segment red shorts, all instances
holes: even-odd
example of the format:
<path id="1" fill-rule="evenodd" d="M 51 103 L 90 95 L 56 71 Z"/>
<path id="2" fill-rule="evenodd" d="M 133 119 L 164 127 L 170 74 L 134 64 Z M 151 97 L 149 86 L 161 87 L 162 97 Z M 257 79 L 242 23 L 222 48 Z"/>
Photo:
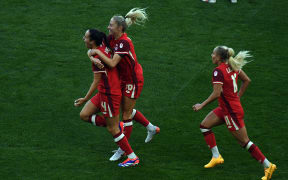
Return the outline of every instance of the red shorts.
<path id="1" fill-rule="evenodd" d="M 240 129 L 245 126 L 244 119 L 244 113 L 242 112 L 230 114 L 230 113 L 223 111 L 224 110 L 220 107 L 218 107 L 213 110 L 213 111 L 218 118 L 225 120 L 227 127 L 230 131 L 236 131 Z"/>
<path id="2" fill-rule="evenodd" d="M 93 97 L 92 97 L 90 101 L 98 108 L 99 108 L 102 113 L 104 116 L 105 117 L 115 117 L 115 116 L 119 115 L 119 111 L 122 97 L 121 96 L 113 95 L 109 95 L 102 93 L 98 93 Z"/>
<path id="3" fill-rule="evenodd" d="M 142 91 L 144 82 L 138 82 L 137 85 L 127 82 L 129 83 L 123 82 L 121 83 L 122 95 L 127 97 L 131 99 L 137 99 L 140 95 Z"/>

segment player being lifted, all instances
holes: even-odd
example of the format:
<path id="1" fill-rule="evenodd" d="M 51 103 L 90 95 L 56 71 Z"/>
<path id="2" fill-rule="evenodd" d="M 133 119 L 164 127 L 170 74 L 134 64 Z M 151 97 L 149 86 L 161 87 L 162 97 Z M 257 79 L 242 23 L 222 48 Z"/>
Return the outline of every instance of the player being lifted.
<path id="1" fill-rule="evenodd" d="M 118 146 L 128 155 L 128 159 L 122 163 L 119 164 L 119 166 L 126 167 L 137 165 L 139 162 L 139 158 L 135 154 L 131 148 L 126 137 L 123 133 L 122 129 L 118 127 L 119 121 L 119 112 L 122 96 L 119 74 L 117 68 L 110 68 L 105 66 L 101 70 L 92 63 L 92 67 L 94 74 L 94 80 L 91 85 L 89 90 L 84 98 L 80 98 L 75 101 L 75 106 L 79 106 L 88 101 L 85 105 L 80 113 L 80 118 L 85 121 L 97 126 L 103 126 L 108 128 L 106 129 L 110 132 Z M 106 37 L 105 33 L 99 31 L 95 29 L 90 29 L 86 31 L 84 38 L 83 36 L 85 44 L 88 49 L 96 49 L 104 54 L 104 56 L 108 58 L 111 57 L 108 47 L 110 47 Z M 89 100 L 92 95 L 98 86 L 98 93 L 93 97 Z M 102 111 L 103 116 L 95 114 Z M 103 59 L 100 57 L 96 56 L 96 58 Z"/>
<path id="2" fill-rule="evenodd" d="M 134 8 L 127 13 L 125 17 L 116 15 L 111 18 L 108 28 L 109 32 L 108 40 L 112 49 L 114 53 L 113 58 L 110 58 L 106 56 L 100 51 L 96 49 L 90 50 L 89 56 L 92 61 L 97 62 L 93 55 L 98 55 L 105 64 L 112 68 L 117 67 L 119 69 L 121 82 L 122 95 L 122 116 L 124 124 L 124 131 L 125 135 L 129 140 L 132 130 L 133 124 L 132 119 L 146 127 L 148 132 L 147 137 L 145 140 L 146 143 L 150 141 L 156 133 L 160 133 L 160 128 L 152 124 L 144 117 L 142 113 L 134 108 L 137 99 L 140 95 L 143 87 L 144 81 L 143 73 L 141 65 L 138 62 L 132 41 L 125 32 L 126 32 L 127 28 L 133 24 L 141 24 L 145 22 L 147 18 L 146 14 L 145 9 Z M 118 160 L 125 153 L 120 147 L 110 159 L 112 161 Z M 98 61 L 98 67 L 102 68 L 101 67 L 101 63 L 102 62 Z"/>
<path id="3" fill-rule="evenodd" d="M 262 153 L 258 147 L 249 139 L 244 122 L 244 112 L 240 102 L 240 99 L 251 81 L 242 68 L 247 62 L 245 58 L 251 57 L 247 51 L 240 51 L 236 57 L 234 57 L 234 50 L 225 46 L 217 46 L 212 53 L 212 62 L 217 65 L 213 72 L 212 82 L 213 84 L 213 92 L 205 101 L 200 104 L 195 104 L 193 108 L 195 112 L 200 110 L 213 101 L 218 98 L 219 106 L 208 114 L 202 122 L 201 121 L 200 129 L 204 136 L 206 142 L 212 153 L 212 158 L 210 162 L 203 167 L 207 168 L 211 168 L 219 164 L 224 163 L 224 160 L 220 154 L 216 145 L 216 140 L 211 128 L 225 123 L 232 134 L 240 144 L 241 146 L 249 151 L 253 158 L 260 162 L 264 167 L 265 176 L 262 177 L 262 180 L 267 180 L 271 179 L 273 173 L 276 169 L 276 165 L 269 162 L 267 158 Z M 243 83 L 238 93 L 237 81 L 238 76 Z"/>

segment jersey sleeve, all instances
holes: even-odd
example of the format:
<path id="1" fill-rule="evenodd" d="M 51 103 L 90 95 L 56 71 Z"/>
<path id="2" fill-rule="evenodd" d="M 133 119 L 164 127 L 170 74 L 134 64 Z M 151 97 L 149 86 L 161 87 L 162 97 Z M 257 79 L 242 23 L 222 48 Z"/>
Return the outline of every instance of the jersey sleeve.
<path id="1" fill-rule="evenodd" d="M 118 48 L 114 50 L 116 51 L 113 53 L 118 54 L 121 56 L 124 56 L 129 54 L 130 48 L 129 42 L 125 40 L 120 40 L 118 44 Z"/>
<path id="2" fill-rule="evenodd" d="M 223 86 L 224 81 L 224 77 L 222 71 L 221 70 L 216 68 L 213 72 L 212 83 L 215 84 L 222 84 Z"/>

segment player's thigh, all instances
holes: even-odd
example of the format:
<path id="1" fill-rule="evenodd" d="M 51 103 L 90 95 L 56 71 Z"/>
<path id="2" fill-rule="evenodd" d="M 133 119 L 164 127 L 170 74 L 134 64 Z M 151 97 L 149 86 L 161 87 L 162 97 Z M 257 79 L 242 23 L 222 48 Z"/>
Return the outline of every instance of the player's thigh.
<path id="1" fill-rule="evenodd" d="M 89 116 L 90 116 L 94 114 L 99 112 L 100 111 L 99 107 L 98 107 L 89 100 L 82 109 L 80 113 L 80 118 L 83 120 L 87 121 L 89 120 Z"/>
<path id="2" fill-rule="evenodd" d="M 241 146 L 244 146 L 249 140 L 248 134 L 245 126 L 236 131 L 230 131 L 231 133 L 239 143 Z"/>
<path id="3" fill-rule="evenodd" d="M 212 111 L 204 118 L 204 119 L 201 123 L 201 125 L 207 127 L 205 128 L 210 128 L 221 125 L 225 123 L 224 119 L 223 119 L 219 117 Z"/>
<path id="4" fill-rule="evenodd" d="M 112 117 L 107 117 L 105 118 L 106 120 L 107 129 L 112 135 L 113 136 L 119 133 L 120 132 L 119 125 L 119 115 Z"/>
<path id="5" fill-rule="evenodd" d="M 133 109 L 134 108 L 136 103 L 136 99 L 132 99 L 126 96 L 123 96 L 122 101 L 122 110 L 123 120 L 125 120 L 129 119 L 130 115 L 131 116 Z"/>

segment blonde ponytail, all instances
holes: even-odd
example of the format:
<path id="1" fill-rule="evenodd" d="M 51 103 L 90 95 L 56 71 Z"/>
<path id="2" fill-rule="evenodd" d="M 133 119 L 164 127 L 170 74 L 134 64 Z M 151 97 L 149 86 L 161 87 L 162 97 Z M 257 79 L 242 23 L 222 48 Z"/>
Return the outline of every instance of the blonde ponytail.
<path id="1" fill-rule="evenodd" d="M 227 48 L 228 50 L 228 56 L 230 57 L 234 56 L 235 53 L 233 49 L 231 48 Z"/>
<path id="2" fill-rule="evenodd" d="M 134 8 L 132 9 L 127 13 L 125 17 L 125 21 L 128 26 L 128 27 L 132 25 L 132 24 L 143 25 L 148 18 L 147 14 L 145 10 L 147 9 L 145 8 L 142 9 L 138 8 Z"/>
<path id="3" fill-rule="evenodd" d="M 228 53 L 229 57 L 228 62 L 231 67 L 234 71 L 238 71 L 243 68 L 242 67 L 248 63 L 249 62 L 245 59 L 247 58 L 252 57 L 249 52 L 250 51 L 241 51 L 234 57 L 233 58 L 234 54 L 234 50 L 232 48 L 228 48 Z"/>

